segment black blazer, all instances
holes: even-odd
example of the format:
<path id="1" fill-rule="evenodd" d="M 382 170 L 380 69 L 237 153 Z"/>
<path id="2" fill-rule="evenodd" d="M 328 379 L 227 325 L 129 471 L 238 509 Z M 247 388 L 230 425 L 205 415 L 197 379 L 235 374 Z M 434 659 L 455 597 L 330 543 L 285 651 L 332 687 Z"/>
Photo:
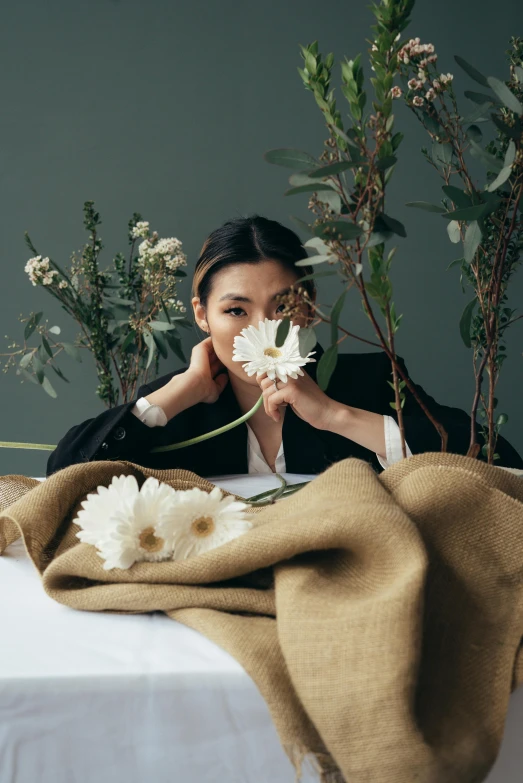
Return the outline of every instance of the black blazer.
<path id="1" fill-rule="evenodd" d="M 241 412 L 229 381 L 216 403 L 198 403 L 175 416 L 163 427 L 148 427 L 131 412 L 136 400 L 116 406 L 71 428 L 62 438 L 48 459 L 46 476 L 72 464 L 97 460 L 126 460 L 156 469 L 184 468 L 203 476 L 248 473 L 248 437 L 245 423 L 209 440 L 178 450 L 153 454 L 148 452 L 152 448 L 185 440 L 218 428 L 240 417 Z M 385 352 L 340 354 L 326 393 L 331 398 L 350 406 L 397 418 L 396 412 L 389 406 L 394 400 L 394 391 L 387 382 L 392 379 L 391 364 Z M 283 447 L 288 472 L 318 474 L 334 462 L 350 457 L 366 460 L 380 473 L 382 468 L 373 452 L 340 435 L 316 429 L 301 419 L 287 406 L 283 421 Z M 413 454 L 440 450 L 440 437 L 409 391 L 405 388 L 406 398 L 403 410 L 406 441 Z M 470 418 L 463 410 L 439 404 L 417 384 L 417 392 L 432 413 L 448 432 L 448 451 L 466 455 L 470 437 Z M 511 445 L 500 435 L 496 451 L 501 455 L 495 464 L 523 469 L 523 460 Z M 172 377 L 186 371 L 185 366 L 138 388 L 137 398 L 147 396 L 167 383 Z M 317 364 L 324 350 L 316 344 L 316 362 L 307 363 L 303 369 L 315 380 Z M 398 357 L 404 372 L 408 373 L 404 360 Z M 483 443 L 477 426 L 479 443 Z"/>

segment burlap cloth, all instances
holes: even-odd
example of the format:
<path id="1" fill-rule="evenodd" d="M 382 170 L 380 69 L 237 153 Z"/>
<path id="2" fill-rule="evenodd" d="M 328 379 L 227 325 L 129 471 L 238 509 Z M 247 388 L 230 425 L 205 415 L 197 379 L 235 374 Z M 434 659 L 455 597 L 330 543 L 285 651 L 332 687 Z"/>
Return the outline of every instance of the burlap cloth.
<path id="1" fill-rule="evenodd" d="M 175 487 L 213 487 L 208 481 L 184 470 L 155 471 L 124 461 L 84 463 L 61 470 L 42 484 L 24 477 L 6 476 L 0 479 L 0 499 L 6 508 L 0 516 L 0 552 L 21 534 L 47 593 L 58 602 L 80 610 L 140 613 L 157 609 L 204 634 L 232 654 L 255 681 L 270 710 L 282 744 L 299 773 L 303 759 L 321 768 L 322 780 L 352 783 L 475 783 L 485 779 L 499 751 L 510 693 L 523 681 L 523 478 L 460 455 L 428 453 L 401 460 L 378 476 L 369 464 L 355 458 L 339 461 L 291 497 L 253 513 L 254 527 L 247 534 L 206 554 L 181 562 L 135 564 L 131 569 L 104 571 L 95 547 L 78 542 L 72 521 L 87 493 L 121 473 L 136 475 L 140 485 L 151 474 Z"/>

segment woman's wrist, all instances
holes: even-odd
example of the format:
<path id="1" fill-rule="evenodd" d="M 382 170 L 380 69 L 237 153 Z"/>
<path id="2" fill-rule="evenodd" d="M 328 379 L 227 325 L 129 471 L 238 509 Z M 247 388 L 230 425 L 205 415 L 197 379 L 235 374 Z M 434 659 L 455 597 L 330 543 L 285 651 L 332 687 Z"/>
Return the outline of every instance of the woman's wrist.
<path id="1" fill-rule="evenodd" d="M 339 403 L 335 404 L 329 420 L 328 430 L 351 440 L 379 455 L 386 456 L 386 447 L 384 429 L 384 419 L 383 415 Z"/>
<path id="2" fill-rule="evenodd" d="M 159 389 L 146 396 L 147 401 L 152 405 L 158 405 L 165 411 L 168 421 L 184 410 L 200 402 L 202 395 L 202 385 L 197 376 L 187 371 L 173 377 L 169 382 Z"/>

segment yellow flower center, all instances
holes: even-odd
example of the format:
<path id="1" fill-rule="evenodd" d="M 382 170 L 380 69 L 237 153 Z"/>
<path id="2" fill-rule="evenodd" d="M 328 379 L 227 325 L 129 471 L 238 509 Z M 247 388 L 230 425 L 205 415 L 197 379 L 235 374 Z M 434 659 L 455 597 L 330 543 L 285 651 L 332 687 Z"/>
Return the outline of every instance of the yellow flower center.
<path id="1" fill-rule="evenodd" d="M 269 356 L 272 358 L 277 358 L 281 356 L 282 354 L 280 350 L 274 347 L 269 347 L 265 349 L 264 350 L 264 355 Z"/>
<path id="2" fill-rule="evenodd" d="M 140 546 L 148 552 L 158 552 L 164 547 L 164 539 L 155 535 L 154 526 L 149 526 L 140 532 L 139 540 Z"/>
<path id="3" fill-rule="evenodd" d="M 212 534 L 215 529 L 215 523 L 213 518 L 209 516 L 202 516 L 194 520 L 191 525 L 191 529 L 194 535 L 198 537 L 206 537 Z"/>

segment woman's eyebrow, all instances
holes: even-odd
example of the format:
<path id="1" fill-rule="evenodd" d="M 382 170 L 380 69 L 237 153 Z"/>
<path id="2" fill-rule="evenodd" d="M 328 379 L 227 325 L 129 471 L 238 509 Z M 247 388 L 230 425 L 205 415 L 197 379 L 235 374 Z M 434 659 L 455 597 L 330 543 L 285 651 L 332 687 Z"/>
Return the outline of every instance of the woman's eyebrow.
<path id="1" fill-rule="evenodd" d="M 226 300 L 238 301 L 243 302 L 251 303 L 253 301 L 247 297 L 234 293 L 227 293 L 220 297 L 218 301 L 220 302 Z M 289 292 L 290 288 L 289 286 L 273 295 L 271 300 L 275 300 L 277 296 L 283 295 Z"/>

